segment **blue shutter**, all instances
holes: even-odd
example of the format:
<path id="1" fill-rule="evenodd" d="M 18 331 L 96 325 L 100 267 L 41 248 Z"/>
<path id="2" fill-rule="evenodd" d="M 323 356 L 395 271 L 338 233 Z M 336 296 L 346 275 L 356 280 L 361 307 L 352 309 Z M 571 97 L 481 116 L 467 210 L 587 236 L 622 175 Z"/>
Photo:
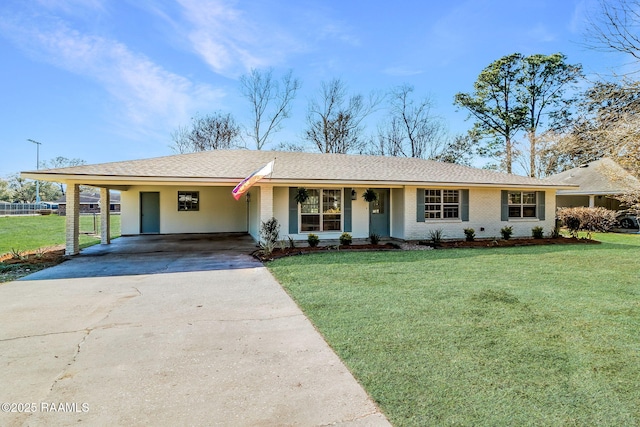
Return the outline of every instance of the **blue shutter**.
<path id="1" fill-rule="evenodd" d="M 464 221 L 469 221 L 469 190 L 467 189 L 463 189 L 465 190 L 460 190 L 460 194 L 461 220 Z"/>
<path id="2" fill-rule="evenodd" d="M 537 215 L 539 220 L 544 221 L 545 219 L 545 192 L 543 191 L 539 191 L 536 198 L 537 204 Z"/>
<path id="3" fill-rule="evenodd" d="M 351 194 L 352 188 L 343 188 L 343 200 L 344 222 L 344 232 L 352 232 L 352 203 Z"/>
<path id="4" fill-rule="evenodd" d="M 298 205 L 295 199 L 297 192 L 297 187 L 289 187 L 289 234 L 298 234 Z"/>
<path id="5" fill-rule="evenodd" d="M 506 190 L 502 190 L 501 193 L 501 221 L 508 221 L 509 215 L 508 195 L 508 191 Z"/>
<path id="6" fill-rule="evenodd" d="M 417 200 L 416 221 L 419 222 L 425 222 L 425 190 L 423 189 L 417 189 Z"/>

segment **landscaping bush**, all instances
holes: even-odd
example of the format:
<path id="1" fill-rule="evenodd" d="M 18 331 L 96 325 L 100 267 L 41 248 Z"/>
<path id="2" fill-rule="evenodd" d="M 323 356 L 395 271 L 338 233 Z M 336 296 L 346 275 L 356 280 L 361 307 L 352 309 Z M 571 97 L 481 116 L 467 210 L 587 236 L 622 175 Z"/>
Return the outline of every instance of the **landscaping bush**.
<path id="1" fill-rule="evenodd" d="M 312 233 L 308 235 L 307 240 L 308 243 L 310 247 L 317 247 L 320 241 L 319 236 L 316 235 Z"/>
<path id="2" fill-rule="evenodd" d="M 260 233 L 260 245 L 262 252 L 266 255 L 270 255 L 278 242 L 279 238 L 279 234 L 280 226 L 276 218 L 273 217 L 268 220 L 262 223 Z"/>
<path id="3" fill-rule="evenodd" d="M 600 207 L 576 207 L 572 208 L 562 208 L 557 211 L 557 216 L 573 237 L 578 237 L 578 231 L 585 231 L 587 234 L 586 238 L 591 239 L 591 232 L 609 232 L 617 223 L 616 212 Z"/>
<path id="4" fill-rule="evenodd" d="M 465 228 L 464 231 L 466 241 L 468 241 L 470 242 L 475 240 L 475 230 L 472 228 Z"/>
<path id="5" fill-rule="evenodd" d="M 542 239 L 544 236 L 544 231 L 543 227 L 538 226 L 532 228 L 532 237 L 536 239 Z"/>
<path id="6" fill-rule="evenodd" d="M 371 244 L 376 245 L 379 243 L 381 237 L 379 234 L 375 233 L 371 233 L 369 236 L 369 241 L 370 239 Z"/>
<path id="7" fill-rule="evenodd" d="M 340 244 L 346 246 L 350 245 L 352 242 L 352 236 L 348 233 L 345 232 L 344 234 L 343 232 L 339 239 L 340 240 Z"/>
<path id="8" fill-rule="evenodd" d="M 504 226 L 500 231 L 501 235 L 504 240 L 509 240 L 511 237 L 513 233 L 513 227 L 511 226 Z"/>
<path id="9" fill-rule="evenodd" d="M 443 231 L 442 229 L 437 229 L 433 230 L 429 230 L 429 239 L 431 243 L 435 246 L 439 246 L 441 243 L 444 236 Z"/>

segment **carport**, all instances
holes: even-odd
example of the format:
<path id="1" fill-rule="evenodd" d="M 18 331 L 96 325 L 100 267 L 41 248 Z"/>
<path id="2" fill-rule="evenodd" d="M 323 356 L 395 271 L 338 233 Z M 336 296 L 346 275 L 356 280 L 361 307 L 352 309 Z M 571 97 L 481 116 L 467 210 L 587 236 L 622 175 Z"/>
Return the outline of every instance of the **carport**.
<path id="1" fill-rule="evenodd" d="M 0 402 L 29 403 L 29 412 L 0 412 L 0 425 L 330 425 L 355 425 L 390 426 L 385 418 L 329 346 L 264 266 L 248 254 L 255 244 L 248 234 L 144 235 L 115 239 L 111 245 L 95 245 L 60 265 L 33 274 L 17 281 L 0 286 L 0 375 L 0 383 L 10 385 L 0 390 Z M 65 410 L 49 411 L 52 404 Z"/>

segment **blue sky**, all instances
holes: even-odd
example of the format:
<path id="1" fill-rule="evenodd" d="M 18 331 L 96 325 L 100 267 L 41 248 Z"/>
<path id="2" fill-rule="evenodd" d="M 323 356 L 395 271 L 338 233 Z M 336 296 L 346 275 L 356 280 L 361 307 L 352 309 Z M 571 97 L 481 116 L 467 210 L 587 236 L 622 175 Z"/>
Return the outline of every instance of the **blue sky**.
<path id="1" fill-rule="evenodd" d="M 0 51 L 3 59 L 0 69 L 0 176 L 35 168 L 37 147 L 26 139 L 41 141 L 40 158 L 46 160 L 58 156 L 83 159 L 89 163 L 135 159 L 172 154 L 170 133 L 180 125 L 186 125 L 195 113 L 231 112 L 240 123 L 248 120 L 249 105 L 239 95 L 238 77 L 253 68 L 273 67 L 278 75 L 290 69 L 303 82 L 290 119 L 285 122 L 286 130 L 272 136 L 273 145 L 282 142 L 300 142 L 308 100 L 318 92 L 320 82 L 337 77 L 345 81 L 353 93 L 383 90 L 406 83 L 414 85 L 419 96 L 429 94 L 436 103 L 436 113 L 444 118 L 451 133 L 462 133 L 471 127 L 464 111 L 457 111 L 452 103 L 455 92 L 469 91 L 481 70 L 499 57 L 516 52 L 526 54 L 563 52 L 571 63 L 582 63 L 587 74 L 607 73 L 622 63 L 614 55 L 592 52 L 581 45 L 588 14 L 597 11 L 597 0 L 485 0 L 451 1 L 269 0 L 3 0 L 0 5 Z"/>

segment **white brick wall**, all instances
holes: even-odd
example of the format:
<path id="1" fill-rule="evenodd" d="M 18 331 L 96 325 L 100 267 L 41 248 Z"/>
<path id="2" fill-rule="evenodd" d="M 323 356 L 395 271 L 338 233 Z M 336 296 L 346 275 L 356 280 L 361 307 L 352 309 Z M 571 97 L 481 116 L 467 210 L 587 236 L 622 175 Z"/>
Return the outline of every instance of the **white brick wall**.
<path id="1" fill-rule="evenodd" d="M 423 222 L 417 222 L 416 216 L 417 204 L 417 187 L 405 187 L 405 240 L 411 240 L 428 239 L 430 230 L 443 229 L 444 239 L 464 239 L 464 228 L 471 228 L 475 230 L 476 238 L 490 238 L 494 237 L 501 238 L 500 229 L 506 226 L 513 226 L 513 237 L 531 237 L 531 229 L 538 226 L 542 226 L 546 235 L 551 232 L 555 223 L 555 190 L 547 190 L 545 197 L 545 220 L 541 221 L 537 219 L 524 219 L 501 221 L 501 190 L 488 188 L 469 188 L 469 221 L 453 220 L 427 220 Z"/>
<path id="2" fill-rule="evenodd" d="M 67 185 L 66 202 L 67 202 L 66 209 L 66 242 L 65 255 L 75 255 L 79 253 L 79 185 L 68 183 Z"/>

